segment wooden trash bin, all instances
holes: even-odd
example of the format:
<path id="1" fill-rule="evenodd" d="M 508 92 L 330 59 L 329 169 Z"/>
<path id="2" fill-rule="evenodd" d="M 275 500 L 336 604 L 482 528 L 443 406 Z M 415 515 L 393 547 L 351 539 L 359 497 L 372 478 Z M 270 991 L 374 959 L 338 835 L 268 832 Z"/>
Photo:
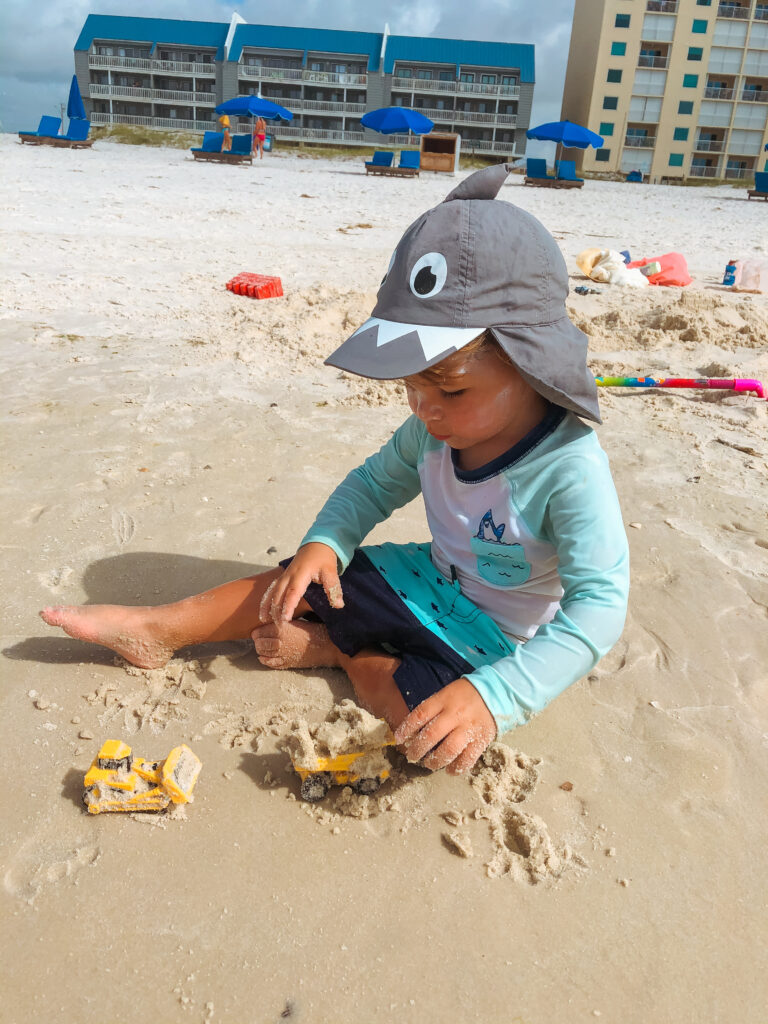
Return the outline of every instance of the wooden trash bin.
<path id="1" fill-rule="evenodd" d="M 453 174 L 458 169 L 461 143 L 461 136 L 453 133 L 446 133 L 432 132 L 420 137 L 420 170 L 425 171 L 431 171 L 444 172 Z"/>

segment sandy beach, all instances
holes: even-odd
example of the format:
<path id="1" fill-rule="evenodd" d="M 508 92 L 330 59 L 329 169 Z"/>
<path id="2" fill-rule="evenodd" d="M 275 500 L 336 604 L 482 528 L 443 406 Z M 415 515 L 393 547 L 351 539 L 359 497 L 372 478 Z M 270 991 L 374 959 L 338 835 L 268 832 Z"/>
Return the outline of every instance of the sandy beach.
<path id="1" fill-rule="evenodd" d="M 632 551 L 630 611 L 622 639 L 601 664 L 528 724 L 505 736 L 493 762 L 469 778 L 432 774 L 400 762 L 377 795 L 351 797 L 337 788 L 317 806 L 304 803 L 282 743 L 295 718 L 318 722 L 353 690 L 337 670 L 270 671 L 260 666 L 249 643 L 183 650 L 165 670 L 143 671 L 46 626 L 36 613 L 48 603 L 161 603 L 273 565 L 291 554 L 333 485 L 391 435 L 408 411 L 398 385 L 363 381 L 323 366 L 323 360 L 369 314 L 393 248 L 408 223 L 447 194 L 467 172 L 407 179 L 365 177 L 361 157 L 333 161 L 277 150 L 249 168 L 195 163 L 185 151 L 100 143 L 85 152 L 26 146 L 1 135 L 3 516 L 2 861 L 2 1024 L 177 1024 L 472 1022 L 487 1024 L 764 1024 L 768 1019 L 766 880 L 768 832 L 768 402 L 730 392 L 602 390 L 600 440 L 611 461 Z M 720 284 L 728 258 L 768 258 L 768 208 L 730 187 L 687 188 L 590 181 L 578 192 L 528 188 L 513 174 L 499 195 L 538 216 L 559 241 L 571 275 L 570 316 L 588 334 L 594 374 L 768 378 L 768 295 L 734 294 Z M 83 775 L 106 738 L 124 739 L 141 756 L 157 760 L 185 741 L 205 764 L 184 818 L 86 814 L 82 802 Z M 686 289 L 599 287 L 599 294 L 579 295 L 576 255 L 589 246 L 631 251 L 634 259 L 683 252 L 694 282 Z M 256 301 L 228 293 L 224 284 L 242 270 L 281 277 L 285 297 Z M 374 531 L 373 540 L 425 540 L 424 511 L 416 501 Z"/>

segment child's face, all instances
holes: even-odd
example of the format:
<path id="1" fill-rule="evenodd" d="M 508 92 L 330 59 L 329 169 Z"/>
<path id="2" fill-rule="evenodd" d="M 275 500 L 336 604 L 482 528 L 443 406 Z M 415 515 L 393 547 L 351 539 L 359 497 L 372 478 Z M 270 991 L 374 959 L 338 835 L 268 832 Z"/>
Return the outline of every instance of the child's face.
<path id="1" fill-rule="evenodd" d="M 520 375 L 514 367 L 497 355 L 493 348 L 484 348 L 463 362 L 459 360 L 439 383 L 425 382 L 419 376 L 405 379 L 409 405 L 413 413 L 423 421 L 432 436 L 460 452 L 460 463 L 463 468 L 476 468 L 504 453 L 522 438 L 542 418 L 547 403 Z"/>

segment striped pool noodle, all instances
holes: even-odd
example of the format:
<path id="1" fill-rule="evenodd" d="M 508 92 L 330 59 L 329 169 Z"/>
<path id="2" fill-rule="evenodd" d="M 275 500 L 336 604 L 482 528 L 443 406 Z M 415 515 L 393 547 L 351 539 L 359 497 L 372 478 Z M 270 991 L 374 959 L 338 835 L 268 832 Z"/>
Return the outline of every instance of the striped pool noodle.
<path id="1" fill-rule="evenodd" d="M 647 376 L 643 377 L 620 377 L 598 376 L 595 378 L 597 386 L 604 387 L 672 388 L 686 388 L 731 390 L 739 392 L 754 392 L 758 398 L 766 398 L 762 383 L 757 379 L 737 378 L 730 379 L 718 378 L 655 378 Z"/>

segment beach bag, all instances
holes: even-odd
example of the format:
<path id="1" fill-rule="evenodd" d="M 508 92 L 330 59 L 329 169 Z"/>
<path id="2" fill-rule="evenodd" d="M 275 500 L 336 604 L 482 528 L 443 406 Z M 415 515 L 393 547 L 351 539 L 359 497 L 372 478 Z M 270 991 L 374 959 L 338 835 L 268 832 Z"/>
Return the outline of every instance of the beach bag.
<path id="1" fill-rule="evenodd" d="M 639 268 L 651 263 L 658 263 L 661 269 L 656 273 L 647 276 L 648 283 L 652 285 L 671 286 L 686 286 L 693 282 L 689 274 L 686 261 L 683 255 L 677 252 L 671 252 L 663 255 L 634 261 L 627 265 L 631 268 Z"/>
<path id="2" fill-rule="evenodd" d="M 768 262 L 756 260 L 736 260 L 735 265 L 734 282 L 730 290 L 757 293 L 768 293 Z"/>

